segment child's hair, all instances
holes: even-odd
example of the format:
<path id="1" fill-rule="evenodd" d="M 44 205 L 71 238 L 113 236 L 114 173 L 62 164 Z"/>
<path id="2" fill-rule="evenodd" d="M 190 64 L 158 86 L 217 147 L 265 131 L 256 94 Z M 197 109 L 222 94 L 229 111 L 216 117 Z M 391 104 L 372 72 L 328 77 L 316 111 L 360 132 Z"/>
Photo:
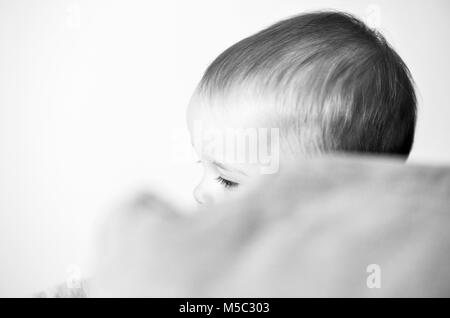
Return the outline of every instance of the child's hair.
<path id="1" fill-rule="evenodd" d="M 259 112 L 271 116 L 282 128 L 290 127 L 284 132 L 294 136 L 301 152 L 360 152 L 408 156 L 413 143 L 416 118 L 416 98 L 412 79 L 407 66 L 382 36 L 351 15 L 339 12 L 315 12 L 300 15 L 277 23 L 233 45 L 216 58 L 206 71 L 197 89 L 197 95 L 210 99 L 219 96 L 229 96 L 238 92 L 249 92 L 270 106 L 260 106 Z"/>

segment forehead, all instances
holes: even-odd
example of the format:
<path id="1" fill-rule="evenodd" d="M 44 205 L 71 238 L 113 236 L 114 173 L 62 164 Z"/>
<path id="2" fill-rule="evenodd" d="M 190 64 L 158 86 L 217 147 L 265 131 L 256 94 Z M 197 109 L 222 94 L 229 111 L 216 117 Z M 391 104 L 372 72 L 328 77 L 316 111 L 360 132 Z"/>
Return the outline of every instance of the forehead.
<path id="1" fill-rule="evenodd" d="M 279 145 L 279 132 L 277 128 L 269 127 L 256 115 L 254 109 L 255 105 L 249 104 L 242 105 L 242 100 L 236 99 L 228 99 L 209 101 L 195 97 L 192 99 L 187 112 L 187 119 L 192 143 L 198 155 L 204 160 L 221 163 L 246 170 L 259 165 L 263 162 L 267 162 L 267 156 L 271 155 L 275 155 L 273 144 Z M 255 101 L 247 101 L 251 103 Z M 236 103 L 231 105 L 228 103 Z M 271 147 L 268 149 L 270 143 Z"/>
<path id="2" fill-rule="evenodd" d="M 189 103 L 187 111 L 187 116 L 188 126 L 190 130 L 195 122 L 200 122 L 206 127 L 214 127 L 223 129 L 228 128 L 258 127 L 261 123 L 261 114 L 257 111 L 264 108 L 261 102 L 245 93 L 236 93 L 224 95 L 219 93 L 213 97 L 205 97 L 199 94 L 194 94 Z"/>
<path id="3" fill-rule="evenodd" d="M 199 142 L 205 142 L 205 137 L 209 140 L 221 138 L 226 138 L 233 134 L 238 133 L 243 130 L 249 130 L 263 128 L 267 126 L 262 119 L 261 112 L 262 105 L 256 100 L 243 94 L 235 93 L 224 96 L 218 94 L 212 98 L 207 98 L 199 94 L 195 94 L 191 99 L 187 111 L 187 123 L 191 136 L 191 140 L 194 145 Z M 257 112 L 258 105 L 261 111 Z"/>
<path id="4" fill-rule="evenodd" d="M 207 96 L 204 94 L 196 92 L 192 97 L 188 106 L 187 113 L 187 124 L 193 140 L 195 136 L 193 134 L 194 128 L 202 127 L 201 129 L 209 131 L 221 131 L 223 135 L 229 130 L 258 130 L 257 134 L 262 129 L 270 129 L 275 128 L 279 129 L 283 126 L 279 119 L 286 116 L 279 116 L 280 112 L 274 99 L 269 93 L 263 94 L 251 87 L 246 87 L 244 84 L 243 87 L 232 89 L 225 93 L 218 92 Z"/>

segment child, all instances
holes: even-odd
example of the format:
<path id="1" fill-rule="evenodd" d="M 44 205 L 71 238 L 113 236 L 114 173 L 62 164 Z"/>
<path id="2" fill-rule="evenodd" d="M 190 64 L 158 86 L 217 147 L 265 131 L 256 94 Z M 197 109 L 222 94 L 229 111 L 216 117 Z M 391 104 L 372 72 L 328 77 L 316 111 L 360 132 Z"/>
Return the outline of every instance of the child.
<path id="1" fill-rule="evenodd" d="M 261 173 L 262 161 L 248 160 L 253 154 L 256 159 L 262 147 L 269 147 L 272 161 L 281 162 L 286 159 L 332 153 L 361 153 L 399 156 L 407 159 L 413 143 L 416 118 L 416 98 L 410 73 L 402 60 L 381 35 L 351 15 L 338 12 L 318 12 L 300 15 L 277 23 L 235 44 L 219 55 L 207 69 L 189 104 L 187 118 L 192 141 L 204 168 L 204 177 L 193 193 L 195 198 L 200 204 L 212 204 L 231 194 L 235 187 L 246 184 L 255 176 Z M 256 135 L 256 147 L 236 148 L 236 139 L 223 138 L 230 130 L 240 131 L 242 141 Z M 244 160 L 236 160 L 236 154 L 229 156 L 230 151 L 239 153 Z M 270 138 L 264 136 L 270 130 Z M 248 129 L 257 131 L 253 135 Z M 213 130 L 214 134 L 204 133 Z M 274 128 L 277 134 L 272 134 Z"/>
<path id="2" fill-rule="evenodd" d="M 234 188 L 244 186 L 259 174 L 276 170 L 263 170 L 264 166 L 290 159 L 329 153 L 349 152 L 391 155 L 407 158 L 413 143 L 416 115 L 416 102 L 413 84 L 407 67 L 381 35 L 369 29 L 360 21 L 350 15 L 337 12 L 321 12 L 300 15 L 280 22 L 235 44 L 220 55 L 207 69 L 188 107 L 187 119 L 194 147 L 200 156 L 204 171 L 203 179 L 193 193 L 200 204 L 212 204 L 233 193 Z M 119 249 L 115 244 L 112 250 L 140 257 L 137 263 L 133 257 L 121 257 L 115 262 L 106 257 L 108 269 L 127 268 L 142 281 L 140 273 L 151 270 L 143 260 L 155 260 L 145 244 L 149 242 L 146 235 L 142 240 L 146 253 L 134 247 Z M 85 297 L 87 293 L 84 281 L 80 288 L 68 290 L 65 285 L 38 296 L 69 297 Z M 123 290 L 111 283 L 123 278 L 99 271 L 111 288 L 104 290 L 111 295 L 118 291 L 123 294 L 131 291 L 139 294 L 140 290 Z M 129 233 L 153 235 L 146 225 L 136 230 L 134 223 L 118 222 L 131 229 L 124 240 L 118 239 L 119 246 L 129 244 Z M 156 287 L 146 284 L 142 288 L 155 288 L 160 295 L 172 291 L 165 285 Z M 175 244 L 176 240 L 168 240 L 164 245 L 155 240 L 153 248 L 167 251 L 167 244 Z M 257 144 L 241 148 L 237 144 L 244 139 Z M 199 261 L 213 259 L 188 256 L 182 261 Z M 131 210 L 159 210 L 153 203 L 150 207 L 143 208 L 135 207 Z M 261 204 L 270 207 L 267 190 Z M 132 220 L 142 222 L 135 214 L 126 213 Z M 171 235 L 176 232 L 159 229 L 160 233 Z M 187 255 L 180 252 L 178 245 L 174 256 Z M 162 207 L 164 214 L 169 215 L 170 208 Z M 231 131 L 234 138 L 222 138 Z M 182 281 L 179 277 L 174 278 L 171 267 L 171 279 Z M 266 154 L 272 162 L 268 162 L 261 154 Z M 157 275 L 166 268 L 156 268 Z M 155 258 L 164 262 L 167 258 Z M 191 239 L 201 236 L 191 235 Z M 249 211 L 245 205 L 242 210 Z M 186 276 L 184 267 L 182 277 Z M 121 283 L 127 283 L 128 277 Z"/>

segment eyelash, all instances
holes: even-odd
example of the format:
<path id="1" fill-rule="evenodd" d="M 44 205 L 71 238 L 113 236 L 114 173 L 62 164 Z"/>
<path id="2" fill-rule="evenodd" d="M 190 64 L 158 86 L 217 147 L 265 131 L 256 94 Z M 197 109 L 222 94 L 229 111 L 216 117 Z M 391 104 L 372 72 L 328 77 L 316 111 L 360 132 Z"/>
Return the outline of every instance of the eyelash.
<path id="1" fill-rule="evenodd" d="M 240 184 L 223 178 L 219 176 L 219 177 L 215 179 L 225 187 L 225 188 L 229 188 L 236 187 Z"/>

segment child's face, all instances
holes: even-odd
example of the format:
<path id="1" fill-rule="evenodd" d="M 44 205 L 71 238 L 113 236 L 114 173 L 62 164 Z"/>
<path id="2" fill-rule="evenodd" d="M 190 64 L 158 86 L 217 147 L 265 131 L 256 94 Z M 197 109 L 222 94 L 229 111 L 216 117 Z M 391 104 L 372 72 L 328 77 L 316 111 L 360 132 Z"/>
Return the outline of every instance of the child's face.
<path id="1" fill-rule="evenodd" d="M 202 179 L 194 190 L 194 197 L 199 204 L 206 205 L 211 205 L 230 197 L 243 190 L 253 180 L 262 173 L 260 161 L 251 160 L 249 153 L 251 151 L 256 152 L 262 147 L 258 142 L 253 149 L 237 146 L 243 144 L 235 136 L 236 132 L 241 132 L 244 128 L 248 130 L 249 125 L 241 116 L 225 115 L 216 118 L 204 108 L 198 106 L 198 102 L 191 101 L 187 114 L 187 120 L 193 146 L 200 159 L 199 162 L 202 166 L 204 170 Z"/>

